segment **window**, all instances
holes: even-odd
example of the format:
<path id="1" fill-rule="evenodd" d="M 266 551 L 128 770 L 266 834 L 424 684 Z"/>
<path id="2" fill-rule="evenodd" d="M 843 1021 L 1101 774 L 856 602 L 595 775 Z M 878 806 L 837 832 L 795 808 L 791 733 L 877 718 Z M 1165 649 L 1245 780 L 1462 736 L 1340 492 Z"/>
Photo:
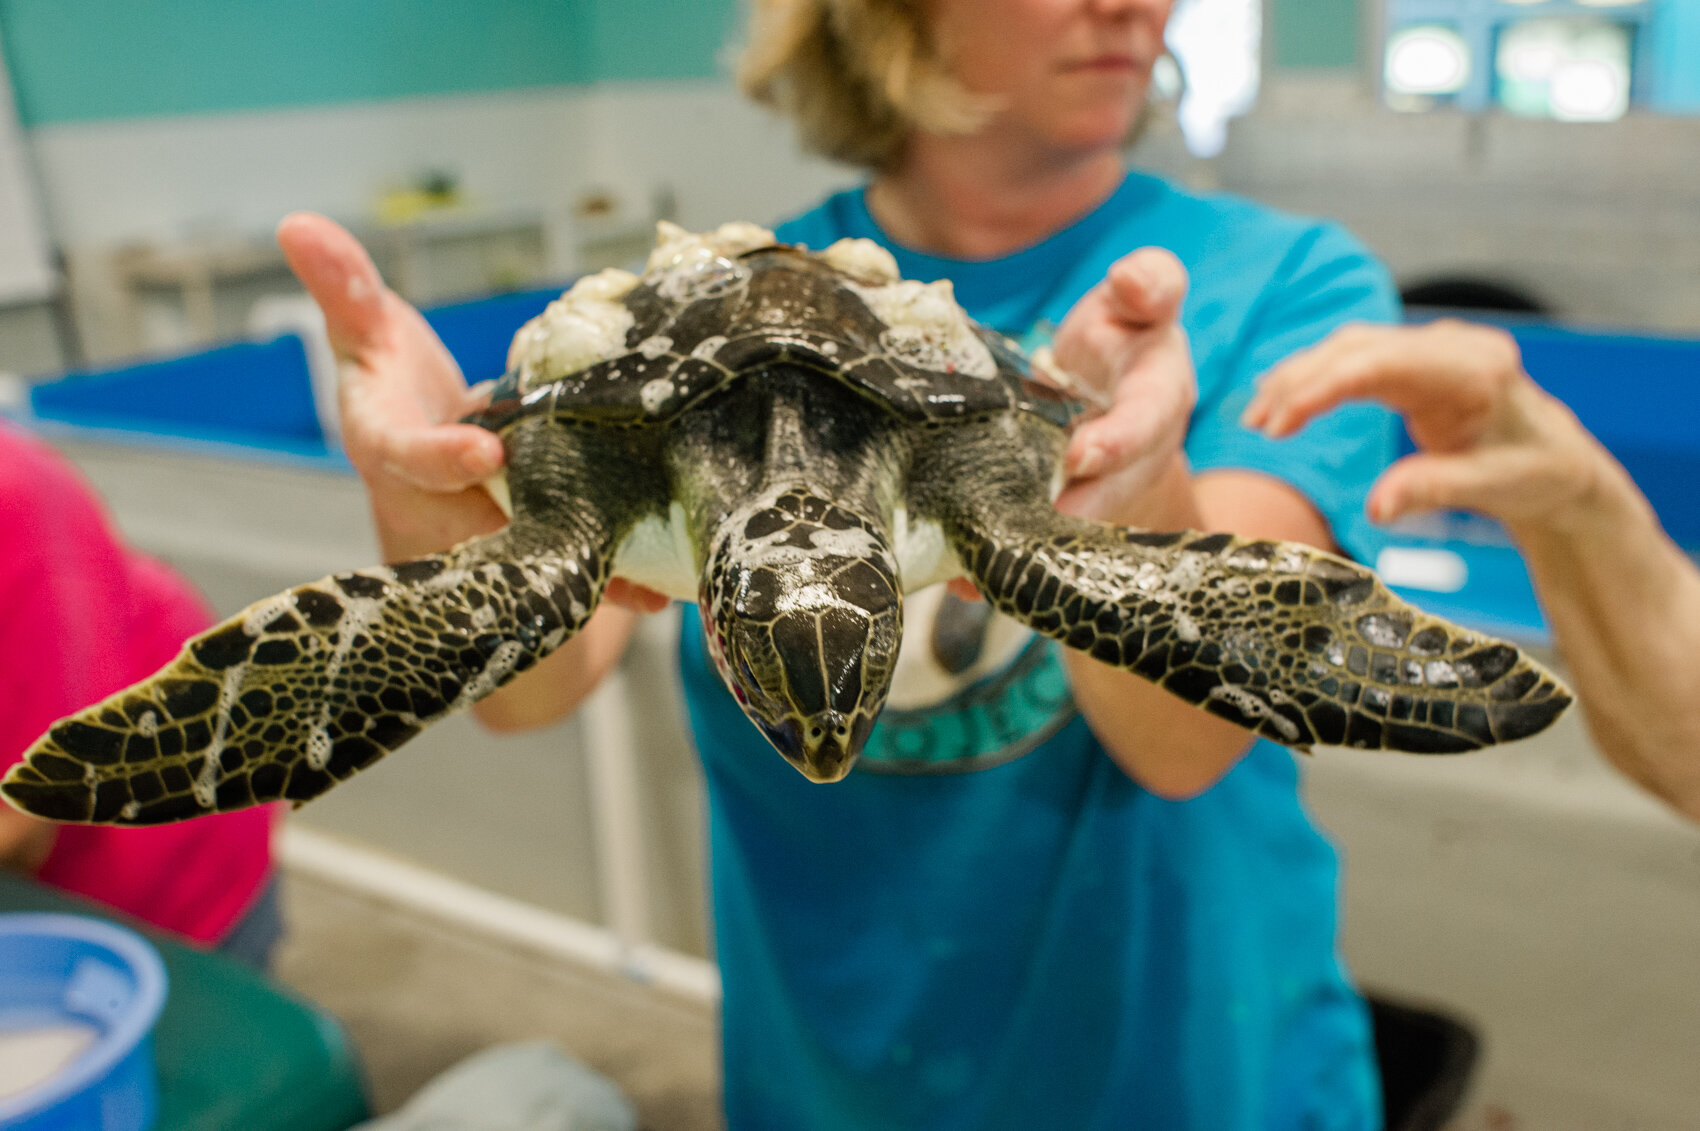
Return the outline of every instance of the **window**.
<path id="1" fill-rule="evenodd" d="M 1381 65 L 1386 105 L 1398 111 L 1419 111 L 1449 106 L 1468 111 L 1496 110 L 1515 115 L 1571 121 L 1609 121 L 1623 116 L 1634 104 L 1675 111 L 1700 112 L 1700 95 L 1692 76 L 1700 67 L 1700 0 L 1386 0 L 1386 35 Z"/>
<path id="2" fill-rule="evenodd" d="M 1602 121 L 1620 118 L 1629 107 L 1633 42 L 1632 29 L 1622 24 L 1578 19 L 1551 18 L 1521 21 L 1501 28 L 1495 48 L 1496 101 L 1506 110 L 1519 115 L 1577 121 Z"/>
<path id="3" fill-rule="evenodd" d="M 1247 112 L 1254 105 L 1260 82 L 1261 0 L 1182 0 L 1176 6 L 1167 28 L 1167 45 L 1180 73 L 1165 68 L 1153 77 L 1161 92 L 1180 95 L 1177 119 L 1190 153 L 1200 157 L 1214 157 L 1225 145 L 1228 120 Z"/>

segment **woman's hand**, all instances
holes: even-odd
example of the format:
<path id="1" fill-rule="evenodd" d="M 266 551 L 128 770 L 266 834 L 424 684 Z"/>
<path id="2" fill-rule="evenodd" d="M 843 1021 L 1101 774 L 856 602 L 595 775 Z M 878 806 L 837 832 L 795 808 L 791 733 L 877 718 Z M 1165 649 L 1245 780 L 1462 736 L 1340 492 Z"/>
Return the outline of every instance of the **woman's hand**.
<path id="1" fill-rule="evenodd" d="M 1080 299 L 1059 328 L 1053 346 L 1057 364 L 1101 393 L 1110 405 L 1102 415 L 1085 421 L 1076 430 L 1067 449 L 1064 468 L 1069 480 L 1056 505 L 1063 512 L 1128 525 L 1157 526 L 1173 513 L 1172 501 L 1152 489 L 1175 479 L 1177 466 L 1183 469 L 1182 443 L 1198 396 L 1189 344 L 1179 317 L 1188 286 L 1187 270 L 1171 252 L 1150 246 L 1133 252 L 1114 263 L 1105 279 Z"/>
<path id="2" fill-rule="evenodd" d="M 290 265 L 323 311 L 332 348 L 339 362 L 339 406 L 344 450 L 368 488 L 383 550 L 389 561 L 413 558 L 501 528 L 508 520 L 482 484 L 504 466 L 502 441 L 484 428 L 458 422 L 485 402 L 479 391 L 467 389 L 457 364 L 420 313 L 384 284 L 368 254 L 348 231 L 323 216 L 297 212 L 283 219 L 276 235 Z M 660 595 L 618 580 L 610 584 L 605 599 L 643 611 L 656 611 L 668 602 Z"/>
<path id="3" fill-rule="evenodd" d="M 1700 688 L 1691 658 L 1700 647 L 1700 573 L 1662 530 L 1654 512 L 1626 472 L 1561 403 L 1538 388 L 1524 371 L 1517 345 L 1503 331 L 1447 320 L 1418 328 L 1348 327 L 1272 370 L 1246 411 L 1243 423 L 1282 437 L 1345 399 L 1380 399 L 1403 414 L 1419 451 L 1395 463 L 1372 488 L 1368 511 L 1378 522 L 1432 508 L 1467 508 L 1498 518 L 1516 539 L 1598 746 L 1614 765 L 1685 814 L 1700 821 Z"/>
<path id="4" fill-rule="evenodd" d="M 352 234 L 323 216 L 298 212 L 283 219 L 276 235 L 289 264 L 324 313 L 329 339 L 339 364 L 339 406 L 344 450 L 367 486 L 386 558 L 404 559 L 439 550 L 505 525 L 505 516 L 481 484 L 503 466 L 502 442 L 488 430 L 457 422 L 480 404 L 479 397 L 467 388 L 456 363 L 420 313 L 384 284 L 370 258 Z"/>
<path id="5" fill-rule="evenodd" d="M 1448 319 L 1419 327 L 1349 326 L 1283 362 L 1266 376 L 1241 421 L 1274 437 L 1285 437 L 1343 401 L 1369 399 L 1383 402 L 1401 414 L 1419 451 L 1397 461 L 1377 480 L 1366 502 L 1370 517 L 1379 522 L 1438 508 L 1467 508 L 1498 518 L 1513 530 L 1537 526 L 1556 529 L 1587 515 L 1586 501 L 1598 491 L 1603 453 L 1566 407 L 1540 389 L 1524 371 L 1516 342 L 1505 331 Z"/>
<path id="6" fill-rule="evenodd" d="M 1189 343 L 1178 318 L 1189 282 L 1185 268 L 1171 252 L 1151 246 L 1133 252 L 1114 263 L 1106 277 L 1075 304 L 1058 330 L 1053 343 L 1054 362 L 1077 384 L 1067 390 L 1099 399 L 1107 408 L 1077 426 L 1064 456 L 1065 487 L 1054 504 L 1062 513 L 1132 526 L 1175 528 L 1198 525 L 1182 445 L 1197 394 Z M 952 580 L 950 590 L 965 600 L 981 599 L 974 583 L 965 577 Z"/>
<path id="7" fill-rule="evenodd" d="M 0 870 L 29 877 L 37 875 L 49 856 L 56 840 L 56 826 L 48 822 L 35 819 L 0 801 Z"/>

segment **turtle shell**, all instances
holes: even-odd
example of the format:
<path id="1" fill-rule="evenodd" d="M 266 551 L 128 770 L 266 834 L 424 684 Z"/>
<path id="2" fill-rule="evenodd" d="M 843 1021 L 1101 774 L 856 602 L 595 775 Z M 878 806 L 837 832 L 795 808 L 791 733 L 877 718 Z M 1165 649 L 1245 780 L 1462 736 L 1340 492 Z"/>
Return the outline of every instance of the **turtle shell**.
<path id="1" fill-rule="evenodd" d="M 803 367 L 846 385 L 905 420 L 921 424 L 1013 411 L 1036 412 L 1065 427 L 1083 407 L 1066 393 L 1034 380 L 1032 363 L 1009 340 L 971 321 L 954 300 L 948 281 L 924 284 L 899 278 L 890 255 L 868 241 L 844 241 L 820 253 L 772 242 L 770 233 L 740 225 L 766 240 L 698 237 L 684 250 L 666 254 L 668 233 L 642 276 L 612 270 L 584 279 L 515 337 L 507 374 L 494 389 L 489 407 L 470 419 L 496 431 L 540 413 L 617 428 L 664 424 L 736 381 L 776 363 Z"/>

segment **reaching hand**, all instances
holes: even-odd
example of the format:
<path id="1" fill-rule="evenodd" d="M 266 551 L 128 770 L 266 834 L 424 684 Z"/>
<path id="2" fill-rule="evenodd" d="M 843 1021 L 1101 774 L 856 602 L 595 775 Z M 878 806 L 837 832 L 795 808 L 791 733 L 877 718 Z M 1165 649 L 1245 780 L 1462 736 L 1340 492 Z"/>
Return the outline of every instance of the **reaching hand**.
<path id="1" fill-rule="evenodd" d="M 323 311 L 330 341 L 339 363 L 339 407 L 344 449 L 368 488 L 386 555 L 406 558 L 442 549 L 473 536 L 497 530 L 506 520 L 481 483 L 503 466 L 503 452 L 499 438 L 484 429 L 456 422 L 478 405 L 478 398 L 467 388 L 456 363 L 419 312 L 385 286 L 369 256 L 350 233 L 325 217 L 298 212 L 283 219 L 276 236 L 292 269 Z"/>
<path id="2" fill-rule="evenodd" d="M 1055 363 L 1105 399 L 1108 409 L 1078 425 L 1063 459 L 1067 482 L 1055 505 L 1063 513 L 1129 525 L 1167 525 L 1149 509 L 1158 484 L 1185 482 L 1182 445 L 1197 394 L 1189 343 L 1178 316 L 1189 284 L 1185 268 L 1172 253 L 1156 247 L 1138 249 L 1114 263 L 1105 279 L 1085 294 L 1068 313 L 1053 339 Z M 973 583 L 961 577 L 950 582 L 951 591 L 965 600 L 980 599 Z"/>
<path id="3" fill-rule="evenodd" d="M 1079 300 L 1060 326 L 1053 345 L 1058 364 L 1110 398 L 1107 412 L 1078 426 L 1064 459 L 1070 482 L 1057 501 L 1058 510 L 1087 517 L 1139 523 L 1143 496 L 1172 469 L 1179 456 L 1197 392 L 1189 344 L 1179 316 L 1188 285 L 1187 271 L 1171 252 L 1150 246 L 1131 253 L 1114 264 L 1105 279 Z"/>
<path id="4" fill-rule="evenodd" d="M 325 314 L 329 339 L 339 362 L 339 406 L 345 452 L 367 486 L 385 555 L 394 561 L 442 550 L 466 539 L 499 529 L 507 520 L 482 483 L 504 466 L 501 439 L 483 428 L 458 422 L 482 403 L 480 392 L 467 388 L 457 364 L 420 313 L 384 284 L 368 254 L 349 232 L 323 216 L 295 212 L 281 222 L 276 236 L 289 264 Z M 605 593 L 606 599 L 648 612 L 666 605 L 664 596 L 616 580 Z"/>
<path id="5" fill-rule="evenodd" d="M 1515 527 L 1530 525 L 1562 526 L 1576 503 L 1595 489 L 1600 468 L 1610 462 L 1565 406 L 1541 390 L 1524 371 L 1516 342 L 1504 331 L 1448 319 L 1419 327 L 1349 326 L 1279 365 L 1265 377 L 1241 421 L 1274 437 L 1287 436 L 1343 401 L 1369 399 L 1383 402 L 1402 414 L 1419 451 L 1394 463 L 1373 486 L 1366 505 L 1371 518 L 1382 523 L 1414 512 L 1453 507 L 1480 511 Z"/>

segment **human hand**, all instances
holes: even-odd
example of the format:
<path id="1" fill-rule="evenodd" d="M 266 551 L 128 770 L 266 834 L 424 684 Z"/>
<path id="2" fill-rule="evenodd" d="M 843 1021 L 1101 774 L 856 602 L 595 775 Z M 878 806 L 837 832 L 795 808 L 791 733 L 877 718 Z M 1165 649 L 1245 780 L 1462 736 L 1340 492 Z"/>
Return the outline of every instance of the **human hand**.
<path id="1" fill-rule="evenodd" d="M 294 212 L 281 222 L 276 235 L 288 263 L 324 313 L 329 339 L 339 363 L 339 407 L 344 450 L 367 486 L 386 557 L 405 560 L 502 528 L 507 519 L 483 484 L 505 464 L 501 440 L 485 428 L 458 422 L 485 402 L 483 392 L 467 388 L 458 365 L 419 311 L 386 286 L 369 256 L 351 233 L 321 215 Z M 642 611 L 656 611 L 668 604 L 664 595 L 615 579 L 604 594 L 605 599 Z"/>
<path id="2" fill-rule="evenodd" d="M 1078 425 L 1065 454 L 1064 470 L 1069 480 L 1057 502 L 1058 509 L 1077 516 L 1147 526 L 1154 517 L 1150 489 L 1171 472 L 1178 460 L 1197 392 L 1189 344 L 1179 318 L 1188 283 L 1186 269 L 1171 252 L 1148 246 L 1117 260 L 1104 279 L 1076 303 L 1057 332 L 1053 347 L 1058 365 L 1099 392 L 1110 404 L 1105 412 Z"/>
<path id="3" fill-rule="evenodd" d="M 1606 455 L 1563 404 L 1541 390 L 1524 371 L 1516 342 L 1502 330 L 1455 320 L 1445 320 L 1415 327 L 1355 325 L 1342 328 L 1314 347 L 1293 355 L 1268 373 L 1242 416 L 1242 423 L 1274 437 L 1290 436 L 1315 417 L 1348 400 L 1379 400 L 1402 414 L 1418 451 L 1395 462 L 1374 484 L 1366 503 L 1374 521 L 1387 522 L 1408 514 L 1442 508 L 1466 508 L 1490 515 L 1514 529 L 1531 525 L 1558 527 L 1581 510 L 1575 505 L 1595 490 Z"/>
<path id="4" fill-rule="evenodd" d="M 1054 504 L 1059 511 L 1081 517 L 1137 526 L 1190 525 L 1192 520 L 1168 521 L 1162 494 L 1183 488 L 1187 478 L 1182 446 L 1197 394 L 1189 342 L 1178 318 L 1188 285 L 1187 272 L 1176 256 L 1164 249 L 1147 246 L 1113 263 L 1105 278 L 1078 301 L 1058 329 L 1052 345 L 1055 364 L 1076 382 L 1064 389 L 1108 405 L 1100 415 L 1086 419 L 1074 431 L 1064 457 L 1065 486 Z M 979 599 L 978 591 L 967 578 L 952 580 L 950 590 L 962 599 Z"/>
<path id="5" fill-rule="evenodd" d="M 0 870 L 31 877 L 37 875 L 49 856 L 56 840 L 56 825 L 32 817 L 0 801 Z"/>
<path id="6" fill-rule="evenodd" d="M 480 404 L 478 396 L 467 389 L 457 364 L 420 313 L 384 284 L 370 257 L 350 233 L 324 216 L 294 212 L 280 223 L 276 237 L 292 269 L 323 311 L 330 342 L 339 364 L 338 398 L 344 450 L 367 486 L 386 556 L 403 558 L 444 549 L 465 539 L 501 528 L 506 518 L 481 484 L 503 466 L 502 442 L 488 430 L 457 422 Z"/>

